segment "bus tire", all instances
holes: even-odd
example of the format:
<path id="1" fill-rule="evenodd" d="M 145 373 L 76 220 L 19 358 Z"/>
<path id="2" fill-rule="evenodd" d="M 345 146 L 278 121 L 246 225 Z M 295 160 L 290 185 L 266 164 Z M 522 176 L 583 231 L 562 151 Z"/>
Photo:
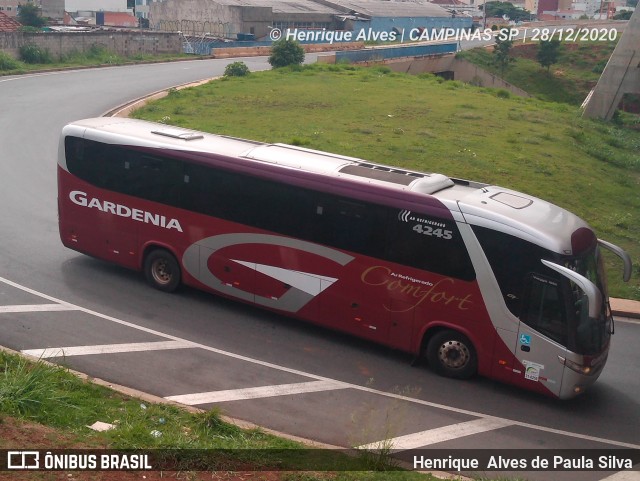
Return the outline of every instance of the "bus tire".
<path id="1" fill-rule="evenodd" d="M 475 375 L 477 368 L 477 356 L 474 348 L 471 342 L 465 335 L 453 330 L 444 330 L 437 333 L 428 341 L 426 354 L 429 366 L 439 374 L 446 377 L 458 379 L 468 379 Z"/>
<path id="2" fill-rule="evenodd" d="M 147 281 L 152 287 L 165 292 L 172 292 L 176 290 L 181 281 L 181 272 L 180 267 L 175 257 L 168 251 L 164 249 L 155 249 L 146 256 L 144 263 L 144 271 Z"/>

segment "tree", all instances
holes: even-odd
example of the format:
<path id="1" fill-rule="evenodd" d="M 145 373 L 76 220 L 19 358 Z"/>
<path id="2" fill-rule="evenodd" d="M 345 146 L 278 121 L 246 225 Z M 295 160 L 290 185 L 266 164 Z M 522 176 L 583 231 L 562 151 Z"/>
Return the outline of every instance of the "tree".
<path id="1" fill-rule="evenodd" d="M 24 26 L 41 27 L 46 24 L 46 19 L 43 18 L 40 13 L 40 8 L 36 5 L 32 3 L 28 3 L 19 6 L 17 17 L 18 21 Z"/>
<path id="2" fill-rule="evenodd" d="M 493 63 L 500 71 L 502 76 L 503 75 L 510 63 L 514 62 L 516 59 L 510 56 L 510 50 L 513 44 L 513 42 L 509 40 L 502 40 L 499 35 L 495 39 L 495 44 L 493 52 Z"/>
<path id="3" fill-rule="evenodd" d="M 268 61 L 273 68 L 282 67 L 292 65 L 299 65 L 303 63 L 305 55 L 304 50 L 299 43 L 293 40 L 282 39 L 273 43 L 271 53 L 268 59 Z"/>
<path id="4" fill-rule="evenodd" d="M 558 61 L 561 47 L 561 42 L 557 39 L 552 39 L 545 41 L 540 41 L 536 57 L 539 64 L 549 72 L 550 70 L 550 66 Z"/>
<path id="5" fill-rule="evenodd" d="M 532 13 L 520 7 L 515 7 L 511 2 L 493 1 L 479 7 L 486 8 L 486 17 L 506 17 L 516 22 L 523 21 L 527 21 L 531 19 Z"/>
<path id="6" fill-rule="evenodd" d="M 627 11 L 622 11 L 618 12 L 613 16 L 613 20 L 629 20 L 634 12 L 630 10 L 625 10 Z"/>

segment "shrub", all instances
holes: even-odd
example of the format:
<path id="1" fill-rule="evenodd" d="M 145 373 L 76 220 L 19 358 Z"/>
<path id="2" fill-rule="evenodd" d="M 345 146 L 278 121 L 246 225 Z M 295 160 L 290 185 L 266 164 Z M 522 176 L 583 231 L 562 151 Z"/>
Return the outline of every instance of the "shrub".
<path id="1" fill-rule="evenodd" d="M 241 77 L 246 76 L 250 74 L 250 70 L 244 62 L 238 61 L 227 65 L 224 72 L 224 77 Z"/>
<path id="2" fill-rule="evenodd" d="M 268 61 L 273 68 L 283 67 L 291 65 L 301 65 L 304 60 L 304 50 L 299 43 L 293 40 L 282 39 L 273 43 L 271 54 L 268 59 Z"/>
<path id="3" fill-rule="evenodd" d="M 13 70 L 20 68 L 20 63 L 15 59 L 6 53 L 1 51 L 0 52 L 0 71 L 4 71 Z"/>
<path id="4" fill-rule="evenodd" d="M 96 43 L 92 43 L 86 53 L 87 57 L 92 58 L 101 58 L 109 55 L 109 53 L 105 46 Z"/>
<path id="5" fill-rule="evenodd" d="M 25 62 L 31 64 L 41 64 L 52 63 L 53 60 L 49 51 L 34 44 L 29 44 L 25 45 L 19 48 L 20 58 Z"/>
<path id="6" fill-rule="evenodd" d="M 602 74 L 607 63 L 608 59 L 602 59 L 593 66 L 592 71 L 593 72 L 598 74 Z"/>

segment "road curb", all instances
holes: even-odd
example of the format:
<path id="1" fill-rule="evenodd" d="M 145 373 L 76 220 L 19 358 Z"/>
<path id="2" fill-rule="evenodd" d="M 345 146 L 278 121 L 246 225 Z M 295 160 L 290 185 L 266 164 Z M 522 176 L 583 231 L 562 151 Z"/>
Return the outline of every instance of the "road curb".
<path id="1" fill-rule="evenodd" d="M 614 316 L 626 317 L 636 319 L 640 319 L 640 301 L 629 300 L 627 299 L 610 298 L 611 309 Z"/>
<path id="2" fill-rule="evenodd" d="M 100 117 L 127 117 L 136 109 L 144 106 L 147 102 L 160 99 L 169 95 L 169 93 L 172 89 L 181 90 L 185 88 L 194 87 L 205 84 L 213 80 L 219 79 L 221 77 L 213 77 L 199 80 L 199 81 L 182 84 L 155 92 L 132 100 L 124 103 L 103 113 Z"/>

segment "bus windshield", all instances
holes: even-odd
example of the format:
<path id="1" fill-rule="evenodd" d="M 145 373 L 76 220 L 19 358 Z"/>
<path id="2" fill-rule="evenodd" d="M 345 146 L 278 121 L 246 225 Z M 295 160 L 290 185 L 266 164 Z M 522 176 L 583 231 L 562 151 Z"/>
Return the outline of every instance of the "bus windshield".
<path id="1" fill-rule="evenodd" d="M 571 350 L 577 353 L 589 355 L 601 353 L 609 342 L 612 329 L 612 318 L 608 303 L 604 303 L 599 316 L 594 319 L 589 316 L 586 296 L 574 282 L 568 281 L 571 294 L 571 301 L 574 307 L 572 322 L 569 323 L 570 337 L 574 341 Z M 588 279 L 596 285 L 605 299 L 607 295 L 606 280 L 601 256 L 597 247 L 590 252 L 582 256 L 564 260 L 564 266 L 575 271 Z"/>
<path id="2" fill-rule="evenodd" d="M 542 264 L 543 259 L 575 271 L 595 284 L 605 299 L 607 294 L 603 266 L 598 246 L 579 256 L 567 256 L 555 253 L 534 244 L 504 233 L 474 226 L 474 230 L 489 261 L 509 310 L 524 323 L 555 342 L 578 354 L 589 355 L 600 354 L 606 347 L 610 339 L 612 319 L 607 305 L 595 319 L 589 317 L 588 302 L 586 295 L 578 285 Z"/>

